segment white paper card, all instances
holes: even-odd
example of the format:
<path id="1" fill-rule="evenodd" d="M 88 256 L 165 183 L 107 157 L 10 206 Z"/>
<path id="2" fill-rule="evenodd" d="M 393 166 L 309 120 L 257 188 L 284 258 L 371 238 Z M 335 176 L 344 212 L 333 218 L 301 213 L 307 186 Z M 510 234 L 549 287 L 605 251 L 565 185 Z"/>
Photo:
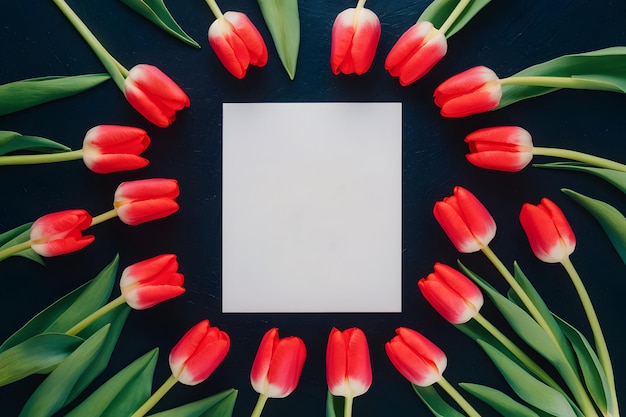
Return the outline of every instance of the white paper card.
<path id="1" fill-rule="evenodd" d="M 401 312 L 402 103 L 224 103 L 223 108 L 223 235 L 222 312 Z"/>

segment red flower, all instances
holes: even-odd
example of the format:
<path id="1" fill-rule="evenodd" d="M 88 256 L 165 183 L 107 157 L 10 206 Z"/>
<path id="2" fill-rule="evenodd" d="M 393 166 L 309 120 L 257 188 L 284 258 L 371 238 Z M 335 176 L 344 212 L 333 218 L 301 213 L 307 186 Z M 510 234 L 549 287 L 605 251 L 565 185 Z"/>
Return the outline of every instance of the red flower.
<path id="1" fill-rule="evenodd" d="M 180 382 L 186 385 L 196 385 L 208 378 L 212 373 L 221 363 L 227 354 L 230 346 L 230 340 L 228 334 L 220 330 L 216 327 L 211 327 L 208 320 L 203 320 L 190 329 L 171 350 L 169 357 L 169 363 L 173 376 Z"/>
<path id="2" fill-rule="evenodd" d="M 268 51 L 261 35 L 255 26 L 245 14 L 240 12 L 228 11 L 218 18 L 210 25 L 208 33 L 208 39 L 211 46 L 226 69 L 238 79 L 243 79 L 250 64 L 261 68 L 267 63 L 268 57 Z"/>
<path id="3" fill-rule="evenodd" d="M 515 172 L 519 171 L 528 165 L 531 161 L 533 157 L 533 145 L 532 138 L 528 131 L 520 127 L 514 126 L 500 126 L 481 129 L 469 134 L 465 140 L 469 145 L 470 153 L 465 156 L 472 164 L 482 168 L 511 172 Z"/>
<path id="4" fill-rule="evenodd" d="M 272 328 L 264 335 L 254 360 L 250 376 L 252 385 L 255 391 L 270 398 L 282 398 L 288 396 L 297 386 L 306 357 L 306 349 L 303 340 L 294 336 L 278 339 L 278 328 Z"/>
<path id="5" fill-rule="evenodd" d="M 137 225 L 146 222 L 166 217 L 178 210 L 179 206 L 174 200 L 180 194 L 177 180 L 169 179 L 156 178 L 150 179 L 130 181 L 121 183 L 116 190 L 114 198 L 114 206 L 121 221 L 130 225 Z"/>
<path id="6" fill-rule="evenodd" d="M 137 310 L 141 310 L 149 308 L 161 302 L 175 297 L 185 292 L 185 290 L 182 286 L 184 281 L 184 276 L 177 272 L 178 266 L 175 255 L 171 254 L 164 254 L 134 264 L 124 269 L 120 281 L 120 288 L 126 302 L 130 307 Z"/>
<path id="7" fill-rule="evenodd" d="M 330 60 L 332 72 L 336 75 L 340 73 L 361 75 L 368 71 L 374 59 L 381 32 L 380 22 L 376 14 L 370 10 L 360 7 L 343 10 L 335 19 L 332 30 L 331 58 Z"/>
<path id="8" fill-rule="evenodd" d="M 431 22 L 427 21 L 421 21 L 411 27 L 400 37 L 387 56 L 385 63 L 385 67 L 393 77 L 399 77 L 399 81 L 402 86 L 408 85 L 422 77 L 432 69 L 445 55 L 447 51 L 447 41 L 445 35 L 433 26 Z"/>
<path id="9" fill-rule="evenodd" d="M 436 219 L 439 223 L 458 251 L 465 253 L 470 253 L 475 252 L 488 245 L 495 235 L 496 231 L 496 225 L 494 219 L 478 199 L 469 191 L 459 186 L 454 188 L 453 195 L 445 198 L 435 204 L 433 212 Z"/>
<path id="10" fill-rule="evenodd" d="M 484 302 L 483 294 L 478 287 L 469 279 L 465 275 L 453 268 L 444 264 L 436 263 L 434 266 L 434 272 L 423 278 L 418 281 L 418 286 L 423 296 L 443 318 L 454 324 L 461 324 L 467 322 L 477 315 Z"/>
<path id="11" fill-rule="evenodd" d="M 355 328 L 348 329 L 342 332 L 333 327 L 328 340 L 326 355 L 326 376 L 329 389 L 334 396 L 355 397 L 366 393 L 372 384 L 372 372 L 368 345 L 366 337 L 362 330 Z"/>
<path id="12" fill-rule="evenodd" d="M 385 349 L 388 356 L 395 368 L 408 380 L 413 384 L 425 387 L 437 382 L 442 378 L 442 374 L 447 366 L 447 359 L 445 353 L 421 334 L 414 330 L 402 327 L 395 330 L 397 335 L 385 344 Z"/>
<path id="13" fill-rule="evenodd" d="M 482 66 L 478 66 L 465 71 L 450 78 L 437 87 L 434 93 L 434 98 L 435 104 L 441 108 L 440 114 L 445 117 L 457 118 L 466 116 L 491 110 L 497 107 L 502 96 L 502 91 L 498 76 L 489 68 Z"/>
<path id="14" fill-rule="evenodd" d="M 574 251 L 576 244 L 576 239 L 572 229 L 562 211 L 557 205 L 547 198 L 543 198 L 540 204 L 536 206 L 528 203 L 524 204 L 520 213 L 520 221 L 529 241 L 531 247 L 535 255 L 541 260 L 548 263 L 559 263 L 569 256 Z"/>
<path id="15" fill-rule="evenodd" d="M 158 68 L 154 66 L 146 64 L 140 64 L 133 67 L 129 72 L 124 84 L 124 94 L 128 102 L 141 114 L 148 120 L 159 127 L 167 127 L 176 119 L 176 111 L 181 110 L 185 107 L 189 107 L 190 101 L 188 97 L 178 85 Z"/>
<path id="16" fill-rule="evenodd" d="M 43 216 L 36 220 L 31 227 L 30 232 L 31 248 L 40 255 L 48 257 L 60 255 L 76 251 L 81 249 L 94 241 L 94 236 L 82 236 L 82 231 L 91 226 L 92 218 L 85 210 L 75 209 L 51 213 Z"/>
<path id="17" fill-rule="evenodd" d="M 148 160 L 139 156 L 150 145 L 150 138 L 144 130 L 135 127 L 108 125 L 102 125 L 91 128 L 86 134 L 83 144 L 83 160 L 86 166 L 92 171 L 98 173 L 110 173 L 141 168 L 146 166 L 149 162 Z"/>

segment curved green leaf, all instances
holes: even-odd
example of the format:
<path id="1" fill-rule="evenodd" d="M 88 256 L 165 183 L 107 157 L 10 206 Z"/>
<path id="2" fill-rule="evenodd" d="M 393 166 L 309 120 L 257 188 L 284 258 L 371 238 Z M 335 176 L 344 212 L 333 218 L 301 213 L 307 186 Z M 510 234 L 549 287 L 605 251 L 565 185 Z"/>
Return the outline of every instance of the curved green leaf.
<path id="1" fill-rule="evenodd" d="M 163 0 L 119 0 L 123 3 L 155 24 L 164 31 L 188 44 L 200 49 L 200 45 L 185 32 L 174 19 L 165 5 Z"/>
<path id="2" fill-rule="evenodd" d="M 457 5 L 462 0 L 434 0 L 423 12 L 418 19 L 418 21 L 430 21 L 436 28 L 440 28 Z M 484 7 L 492 0 L 470 0 L 468 5 L 464 9 L 463 11 L 450 27 L 445 36 L 449 38 L 461 29 Z"/>
<path id="3" fill-rule="evenodd" d="M 20 151 L 41 152 L 45 153 L 62 152 L 66 152 L 71 150 L 70 148 L 62 144 L 43 137 L 23 135 L 19 133 L 11 131 L 0 131 L 0 155 L 4 155 L 11 152 Z"/>
<path id="4" fill-rule="evenodd" d="M 568 162 L 554 162 L 556 163 L 536 164 L 532 165 L 539 168 L 558 169 L 585 172 L 596 176 L 608 182 L 626 194 L 626 172 L 619 171 L 605 168 L 592 167 L 582 163 Z"/>
<path id="5" fill-rule="evenodd" d="M 76 349 L 84 340 L 77 337 L 64 334 L 52 333 L 37 335 L 15 346 L 0 353 L 0 387 L 22 379 L 34 374 L 43 373 L 48 373 L 53 369 Z"/>
<path id="6" fill-rule="evenodd" d="M 345 397 L 340 397 L 334 396 L 329 389 L 327 393 L 326 410 L 326 417 L 343 417 L 344 413 Z"/>
<path id="7" fill-rule="evenodd" d="M 514 400 L 510 397 L 502 392 L 493 388 L 477 384 L 465 383 L 458 384 L 465 390 L 477 398 L 488 404 L 504 417 L 541 417 L 531 409 Z"/>
<path id="8" fill-rule="evenodd" d="M 562 56 L 527 68 L 513 75 L 512 77 L 541 76 L 552 76 L 570 78 L 589 82 L 588 89 L 592 89 L 626 93 L 626 47 L 618 46 L 589 52 Z M 502 108 L 518 101 L 552 92 L 560 89 L 553 87 L 544 87 L 504 84 L 502 88 L 502 98 L 496 109 Z"/>
<path id="9" fill-rule="evenodd" d="M 158 349 L 153 349 L 133 362 L 115 375 L 101 386 L 86 399 L 64 417 L 110 417 L 129 416 L 141 406 L 151 395 L 153 375 L 158 356 Z"/>
<path id="10" fill-rule="evenodd" d="M 413 389 L 422 401 L 436 417 L 464 417 L 464 415 L 451 406 L 439 395 L 434 386 L 422 387 L 412 384 Z"/>
<path id="11" fill-rule="evenodd" d="M 27 79 L 13 82 L 8 84 L 0 85 L 0 116 L 8 114 L 51 101 L 74 95 L 96 86 L 106 81 L 111 77 L 107 74 L 85 74 L 87 75 L 69 76 L 51 76 Z"/>
<path id="12" fill-rule="evenodd" d="M 231 417 L 233 412 L 238 392 L 236 389 L 230 389 L 198 401 L 187 404 L 179 407 L 154 414 L 149 417 Z"/>
<path id="13" fill-rule="evenodd" d="M 584 208 L 597 220 L 607 235 L 609 239 L 624 263 L 626 265 L 626 219 L 622 213 L 612 206 L 602 201 L 588 197 L 569 189 L 561 189 L 562 192 Z"/>
<path id="14" fill-rule="evenodd" d="M 576 413 L 566 398 L 559 392 L 549 386 L 538 380 L 496 349 L 481 341 L 477 341 L 499 370 L 507 382 L 519 397 L 528 403 L 537 408 L 558 417 L 577 417 Z"/>
<path id="15" fill-rule="evenodd" d="M 262 14 L 273 39 L 277 52 L 283 65 L 291 80 L 295 79 L 296 68 L 300 42 L 300 25 L 298 5 L 298 0 L 257 0 L 261 10 Z"/>
<path id="16" fill-rule="evenodd" d="M 0 235 L 0 250 L 28 241 L 30 238 L 30 228 L 33 222 L 30 222 L 5 232 Z M 20 256 L 34 261 L 44 266 L 43 258 L 30 248 L 12 255 L 13 256 Z M 7 258 L 0 258 L 0 261 L 5 259 Z"/>

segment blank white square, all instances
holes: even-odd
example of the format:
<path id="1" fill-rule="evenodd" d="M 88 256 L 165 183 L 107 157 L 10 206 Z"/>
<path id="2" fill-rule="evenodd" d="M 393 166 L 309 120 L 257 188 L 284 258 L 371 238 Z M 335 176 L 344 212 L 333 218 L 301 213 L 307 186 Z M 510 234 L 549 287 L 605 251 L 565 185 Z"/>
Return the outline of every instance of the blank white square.
<path id="1" fill-rule="evenodd" d="M 402 115 L 401 103 L 223 103 L 222 312 L 401 312 Z"/>

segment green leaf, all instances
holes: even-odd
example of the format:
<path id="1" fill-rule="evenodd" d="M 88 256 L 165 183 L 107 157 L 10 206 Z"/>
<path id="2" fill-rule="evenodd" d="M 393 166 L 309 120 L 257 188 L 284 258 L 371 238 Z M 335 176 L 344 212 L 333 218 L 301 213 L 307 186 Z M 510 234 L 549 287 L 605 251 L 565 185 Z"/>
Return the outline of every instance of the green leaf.
<path id="1" fill-rule="evenodd" d="M 0 155 L 4 155 L 11 152 L 20 151 L 25 151 L 49 153 L 60 152 L 66 152 L 71 150 L 70 148 L 64 145 L 46 138 L 35 136 L 28 136 L 12 131 L 0 131 Z"/>
<path id="2" fill-rule="evenodd" d="M 327 392 L 326 411 L 326 417 L 343 417 L 344 415 L 345 397 L 337 396 L 332 395 L 329 389 Z"/>
<path id="3" fill-rule="evenodd" d="M 8 248 L 27 241 L 30 239 L 30 230 L 32 222 L 25 224 L 17 227 L 1 234 L 0 237 L 0 250 Z M 11 256 L 20 256 L 34 261 L 44 266 L 43 258 L 30 248 L 29 249 L 21 251 Z M 7 258 L 0 258 L 0 261 L 4 259 Z"/>
<path id="4" fill-rule="evenodd" d="M 47 417 L 52 415 L 64 406 L 74 387 L 85 371 L 87 371 L 99 354 L 108 333 L 110 326 L 106 325 L 86 340 L 71 354 L 52 371 L 45 380 L 41 383 L 28 400 L 21 411 L 18 417 Z"/>
<path id="5" fill-rule="evenodd" d="M 48 373 L 53 369 L 76 349 L 83 341 L 81 338 L 64 334 L 53 333 L 49 333 L 35 336 L 18 345 L 6 350 L 0 354 L 0 387 L 22 379 L 34 374 L 41 373 L 43 374 Z"/>
<path id="6" fill-rule="evenodd" d="M 185 32 L 174 19 L 165 5 L 163 0 L 119 0 L 121 1 L 132 9 L 146 18 L 171 35 L 188 44 L 197 48 L 201 46 Z"/>
<path id="7" fill-rule="evenodd" d="M 619 189 L 621 191 L 626 194 L 626 172 L 619 171 L 605 168 L 593 167 L 582 163 L 568 162 L 554 162 L 556 163 L 536 164 L 532 165 L 539 168 L 559 169 L 584 172 L 595 175 L 600 178 L 608 182 Z"/>
<path id="8" fill-rule="evenodd" d="M 527 68 L 513 75 L 512 77 L 541 76 L 549 76 L 570 78 L 579 80 L 581 85 L 585 81 L 589 83 L 588 89 L 602 90 L 626 93 L 626 47 L 618 46 L 589 52 L 562 56 Z M 502 98 L 496 109 L 502 108 L 518 101 L 552 92 L 559 89 L 555 87 L 539 87 L 535 86 L 504 84 L 502 88 Z"/>
<path id="9" fill-rule="evenodd" d="M 617 209 L 605 202 L 595 199 L 586 196 L 569 189 L 561 189 L 562 192 L 584 208 L 597 220 L 607 235 L 609 239 L 624 263 L 626 265 L 626 218 Z"/>
<path id="10" fill-rule="evenodd" d="M 423 12 L 418 19 L 418 21 L 430 21 L 436 28 L 440 28 L 441 26 L 447 19 L 460 1 L 461 0 L 434 0 Z M 446 38 L 449 38 L 465 26 L 482 8 L 488 4 L 491 0 L 470 0 L 468 5 L 467 5 L 459 16 L 450 27 L 446 33 Z"/>
<path id="11" fill-rule="evenodd" d="M 427 387 L 422 387 L 412 384 L 413 389 L 422 401 L 436 417 L 464 417 L 464 415 L 451 406 L 443 399 L 432 385 Z"/>
<path id="12" fill-rule="evenodd" d="M 458 384 L 465 390 L 477 398 L 488 404 L 504 417 L 539 417 L 539 415 L 531 409 L 520 403 L 514 400 L 510 397 L 502 392 L 493 388 L 477 384 L 465 383 Z"/>
<path id="13" fill-rule="evenodd" d="M 151 395 L 153 375 L 158 356 L 158 349 L 153 349 L 133 362 L 115 375 L 101 386 L 86 399 L 64 417 L 108 417 L 129 416 L 141 406 Z"/>
<path id="14" fill-rule="evenodd" d="M 111 77 L 107 74 L 85 74 L 87 75 L 69 76 L 51 76 L 27 79 L 21 80 L 6 84 L 0 85 L 0 116 L 8 114 L 51 101 L 74 95 L 96 86 L 106 81 Z"/>
<path id="15" fill-rule="evenodd" d="M 576 413 L 566 398 L 559 392 L 537 379 L 497 350 L 486 343 L 481 341 L 477 341 L 499 370 L 507 382 L 519 397 L 528 403 L 537 408 L 558 417 L 577 417 Z"/>
<path id="16" fill-rule="evenodd" d="M 92 280 L 58 300 L 38 314 L 25 325 L 6 340 L 0 347 L 1 352 L 41 333 L 59 332 L 63 333 L 106 303 L 110 296 L 115 280 L 119 259 L 117 255 L 112 262 L 108 265 Z"/>
<path id="17" fill-rule="evenodd" d="M 557 316 L 555 316 L 559 324 L 570 341 L 576 354 L 582 371 L 585 384 L 593 399 L 604 415 L 614 415 L 609 397 L 610 393 L 606 375 L 596 354 L 585 336 L 572 326 Z"/>
<path id="18" fill-rule="evenodd" d="M 151 415 L 150 417 L 231 417 L 234 409 L 238 391 L 234 389 L 230 389 L 195 402 L 189 403 L 185 405 Z"/>
<path id="19" fill-rule="evenodd" d="M 298 5 L 298 0 L 257 0 L 261 10 L 262 14 L 273 39 L 277 52 L 285 69 L 292 81 L 295 77 L 300 41 L 300 25 Z"/>

